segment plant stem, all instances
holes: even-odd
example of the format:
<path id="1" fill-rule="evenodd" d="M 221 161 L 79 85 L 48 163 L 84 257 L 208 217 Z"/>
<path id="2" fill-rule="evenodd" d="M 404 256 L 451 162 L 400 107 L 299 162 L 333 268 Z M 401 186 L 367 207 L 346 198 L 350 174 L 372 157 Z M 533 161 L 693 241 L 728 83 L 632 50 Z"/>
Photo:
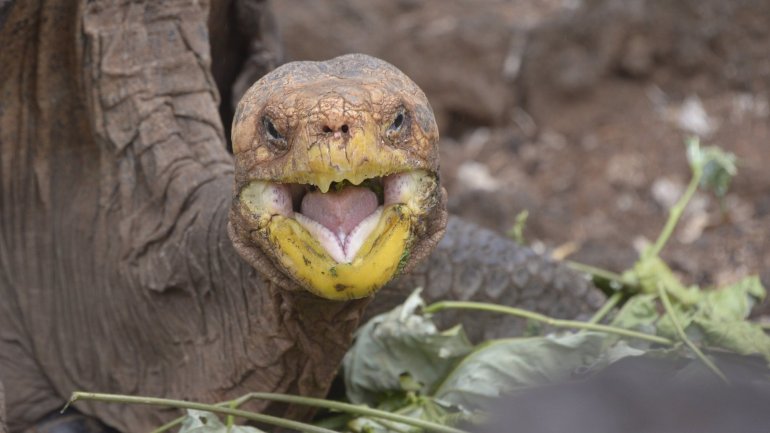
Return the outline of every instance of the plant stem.
<path id="1" fill-rule="evenodd" d="M 564 260 L 567 266 L 578 272 L 586 273 L 595 278 L 600 278 L 616 282 L 623 285 L 629 285 L 623 278 L 622 275 L 600 268 L 585 264 L 569 260 Z"/>
<path id="2" fill-rule="evenodd" d="M 442 433 L 467 433 L 462 430 L 420 419 L 375 409 L 362 405 L 358 405 L 336 401 L 306 397 L 274 393 L 267 393 L 253 392 L 245 395 L 237 400 L 243 401 L 254 399 L 258 399 L 323 408 L 349 413 L 361 416 L 368 416 L 387 420 L 409 425 L 431 431 Z"/>
<path id="3" fill-rule="evenodd" d="M 334 410 L 361 416 L 368 416 L 397 422 L 441 433 L 467 433 L 461 430 L 428 421 L 371 408 L 365 406 L 321 399 L 274 393 L 264 393 L 254 392 L 245 395 L 233 400 L 216 404 L 216 407 L 230 406 L 237 407 L 250 400 L 257 399 L 312 406 Z M 153 431 L 153 433 L 160 433 L 181 424 L 184 418 L 180 417 Z"/>
<path id="4" fill-rule="evenodd" d="M 670 318 L 673 325 L 680 340 L 689 347 L 704 364 L 722 380 L 729 385 L 729 381 L 727 378 L 721 371 L 687 336 L 676 315 L 665 289 L 662 284 L 658 284 L 658 292 L 666 312 Z"/>
<path id="5" fill-rule="evenodd" d="M 587 323 L 594 324 L 598 323 L 619 303 L 623 296 L 621 292 L 616 292 L 609 298 L 607 300 L 604 304 L 591 318 Z"/>
<path id="6" fill-rule="evenodd" d="M 227 428 L 226 433 L 231 433 L 232 428 L 235 422 L 235 417 L 231 415 L 228 415 L 226 421 L 226 426 Z M 231 409 L 236 409 L 239 407 L 236 405 L 231 403 L 231 404 L 227 406 Z"/>
<path id="7" fill-rule="evenodd" d="M 175 419 L 151 431 L 153 432 L 150 433 L 162 433 L 175 427 L 182 424 L 185 418 L 184 416 Z"/>
<path id="8" fill-rule="evenodd" d="M 184 421 L 185 417 L 183 416 L 175 419 L 151 431 L 151 433 L 162 433 L 175 427 L 181 425 Z"/>
<path id="9" fill-rule="evenodd" d="M 669 212 L 669 216 L 664 227 L 654 245 L 645 254 L 651 257 L 659 255 L 673 232 L 687 205 L 696 191 L 701 179 L 703 172 L 701 168 L 693 167 L 693 175 L 685 192 Z"/>
<path id="10" fill-rule="evenodd" d="M 517 308 L 485 303 L 456 301 L 441 301 L 422 308 L 425 313 L 434 313 L 446 309 L 472 309 L 512 315 L 544 323 L 548 325 L 560 328 L 581 329 L 609 333 L 649 341 L 655 343 L 666 345 L 674 345 L 673 341 L 667 338 L 643 333 L 612 326 L 569 320 L 556 319 L 540 314 Z"/>
<path id="11" fill-rule="evenodd" d="M 181 416 L 155 429 L 150 433 L 162 433 L 170 429 L 182 424 L 184 422 L 185 416 Z M 242 396 L 233 400 L 216 403 L 215 406 L 222 407 L 228 407 L 232 409 L 235 409 L 239 407 L 248 400 L 247 396 Z M 228 416 L 227 420 L 229 424 L 232 419 L 234 421 L 232 416 Z"/>
<path id="12" fill-rule="evenodd" d="M 386 431 L 398 433 L 411 433 L 410 430 L 406 430 L 402 427 L 397 426 L 392 422 L 380 419 L 374 419 L 373 421 L 386 429 Z M 363 430 L 366 431 L 368 430 Z"/>
<path id="13" fill-rule="evenodd" d="M 66 406 L 62 410 L 66 410 L 69 405 L 79 400 L 89 400 L 107 402 L 173 407 L 183 409 L 189 409 L 205 411 L 226 415 L 231 415 L 244 418 L 250 420 L 280 427 L 310 433 L 338 433 L 334 431 L 308 424 L 267 415 L 208 404 L 169 399 L 111 394 L 78 392 L 74 392 Z"/>

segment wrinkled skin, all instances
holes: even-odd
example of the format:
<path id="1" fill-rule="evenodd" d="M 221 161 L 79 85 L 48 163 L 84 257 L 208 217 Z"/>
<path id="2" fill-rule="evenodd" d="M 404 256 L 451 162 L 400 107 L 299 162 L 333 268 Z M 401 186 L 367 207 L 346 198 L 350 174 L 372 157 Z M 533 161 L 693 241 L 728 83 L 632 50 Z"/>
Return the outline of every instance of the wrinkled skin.
<path id="1" fill-rule="evenodd" d="M 228 237 L 227 228 L 236 173 L 217 106 L 220 100 L 212 70 L 207 21 L 209 4 L 197 0 L 123 4 L 116 1 L 28 0 L 3 6 L 0 59 L 0 304 L 0 382 L 4 383 L 7 424 L 11 432 L 21 431 L 60 407 L 72 391 L 83 390 L 161 396 L 211 402 L 228 399 L 256 390 L 319 396 L 326 392 L 370 298 L 346 302 L 328 301 L 287 286 L 279 269 L 244 261 Z M 567 317 L 593 310 L 601 300 L 583 279 L 489 232 L 450 218 L 445 238 L 423 263 L 379 292 L 368 315 L 397 303 L 419 282 L 429 299 L 449 296 L 514 303 Z M 110 405 L 82 402 L 77 409 L 121 431 L 142 432 L 174 416 L 176 412 L 143 406 Z M 220 89 L 232 89 L 258 70 L 251 61 L 265 53 L 253 39 L 239 42 L 250 61 L 216 69 Z M 308 410 L 256 402 L 249 408 L 296 418 L 308 417 Z M 213 27 L 211 41 L 257 37 L 235 26 Z M 476 320 L 475 336 L 504 332 L 503 324 Z M 254 2 L 242 1 L 239 7 L 216 4 L 212 10 L 236 14 Z"/>
<path id="2" fill-rule="evenodd" d="M 4 389 L 2 384 L 0 381 L 0 433 L 7 433 L 7 424 L 5 410 L 5 406 Z"/>

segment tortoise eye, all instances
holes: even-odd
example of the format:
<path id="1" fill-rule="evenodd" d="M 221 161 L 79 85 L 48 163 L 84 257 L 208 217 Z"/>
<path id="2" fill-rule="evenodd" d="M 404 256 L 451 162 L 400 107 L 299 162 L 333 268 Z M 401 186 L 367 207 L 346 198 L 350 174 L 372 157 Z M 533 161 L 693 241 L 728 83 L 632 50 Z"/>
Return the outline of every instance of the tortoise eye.
<path id="1" fill-rule="evenodd" d="M 390 131 L 396 132 L 400 130 L 404 122 L 405 116 L 404 112 L 400 110 L 394 119 L 393 122 L 389 128 L 389 132 Z"/>
<path id="2" fill-rule="evenodd" d="M 269 139 L 279 140 L 284 138 L 278 131 L 275 127 L 272 121 L 266 116 L 263 121 L 265 127 L 265 131 L 266 131 Z"/>
<path id="3" fill-rule="evenodd" d="M 402 107 L 396 113 L 391 123 L 385 132 L 385 135 L 392 144 L 396 144 L 406 139 L 403 135 L 409 122 L 408 112 Z"/>
<path id="4" fill-rule="evenodd" d="M 400 109 L 393 120 L 393 123 L 391 123 L 389 129 L 388 127 L 388 132 L 397 132 L 401 130 L 401 128 L 404 124 L 404 120 L 406 116 L 403 109 Z"/>
<path id="5" fill-rule="evenodd" d="M 274 151 L 280 153 L 286 151 L 288 147 L 287 145 L 287 141 L 283 135 L 277 129 L 272 121 L 269 117 L 265 116 L 263 119 L 263 125 L 265 133 L 267 139 L 268 147 Z"/>

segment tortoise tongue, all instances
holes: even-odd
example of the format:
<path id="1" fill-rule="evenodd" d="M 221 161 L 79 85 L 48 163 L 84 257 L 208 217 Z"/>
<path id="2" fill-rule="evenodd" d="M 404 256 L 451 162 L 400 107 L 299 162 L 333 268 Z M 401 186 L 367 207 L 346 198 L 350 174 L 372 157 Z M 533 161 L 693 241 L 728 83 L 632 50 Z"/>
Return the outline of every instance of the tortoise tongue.
<path id="1" fill-rule="evenodd" d="M 367 188 L 363 187 L 348 186 L 339 191 L 323 193 L 317 191 L 308 193 L 303 197 L 301 205 L 301 214 L 319 223 L 328 229 L 343 242 L 353 229 L 363 220 L 378 209 L 378 200 L 376 194 Z"/>

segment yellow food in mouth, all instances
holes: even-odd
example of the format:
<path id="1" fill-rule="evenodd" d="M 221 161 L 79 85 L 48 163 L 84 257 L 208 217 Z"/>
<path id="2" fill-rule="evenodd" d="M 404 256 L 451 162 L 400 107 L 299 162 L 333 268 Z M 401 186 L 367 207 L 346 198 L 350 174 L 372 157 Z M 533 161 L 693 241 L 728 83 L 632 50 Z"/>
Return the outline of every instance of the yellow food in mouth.
<path id="1" fill-rule="evenodd" d="M 257 235 L 266 239 L 281 267 L 311 292 L 326 299 L 341 300 L 354 299 L 369 296 L 388 282 L 399 272 L 408 259 L 415 226 L 429 207 L 438 185 L 435 176 L 422 170 L 416 170 L 363 181 L 378 193 L 370 192 L 363 185 L 355 186 L 346 181 L 338 191 L 320 192 L 312 186 L 253 180 L 240 191 L 239 199 L 257 220 Z M 380 203 L 371 203 L 364 211 L 367 216 L 354 220 L 355 228 L 337 233 L 335 223 L 327 221 L 326 208 L 311 210 L 307 202 L 313 199 L 334 203 L 345 199 L 333 198 L 334 194 L 343 195 L 347 193 L 356 194 L 351 202 L 344 205 L 356 211 L 362 197 L 378 196 Z M 307 215 L 299 212 L 307 209 Z M 350 217 L 342 214 L 342 220 Z"/>

